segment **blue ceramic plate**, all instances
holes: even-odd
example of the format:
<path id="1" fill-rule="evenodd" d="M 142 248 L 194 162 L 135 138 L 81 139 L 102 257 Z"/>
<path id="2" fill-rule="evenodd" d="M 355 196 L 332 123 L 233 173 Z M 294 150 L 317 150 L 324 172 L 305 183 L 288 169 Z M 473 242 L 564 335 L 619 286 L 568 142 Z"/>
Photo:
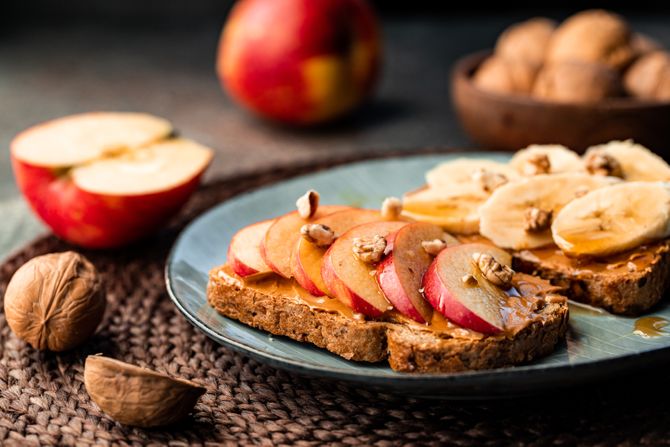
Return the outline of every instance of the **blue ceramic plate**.
<path id="1" fill-rule="evenodd" d="M 218 342 L 273 366 L 316 377 L 324 377 L 366 384 L 367 386 L 420 396 L 466 398 L 499 397 L 533 393 L 542 389 L 573 385 L 648 365 L 670 355 L 670 337 L 663 334 L 649 339 L 635 333 L 635 320 L 571 306 L 571 327 L 566 343 L 560 345 L 552 355 L 528 365 L 488 371 L 448 374 L 423 375 L 394 372 L 387 365 L 350 362 L 319 348 L 254 329 L 220 315 L 208 306 L 205 291 L 210 269 L 225 262 L 228 243 L 235 232 L 249 224 L 288 212 L 294 208 L 295 199 L 311 187 L 322 194 L 322 203 L 350 205 L 377 208 L 385 197 L 417 188 L 423 183 L 424 173 L 437 164 L 457 155 L 418 156 L 359 162 L 278 183 L 234 198 L 215 207 L 198 218 L 186 228 L 175 243 L 166 266 L 167 290 L 179 310 L 198 328 Z M 651 314 L 670 319 L 670 309 L 665 302 Z M 461 155 L 506 160 L 501 154 L 470 153 Z"/>

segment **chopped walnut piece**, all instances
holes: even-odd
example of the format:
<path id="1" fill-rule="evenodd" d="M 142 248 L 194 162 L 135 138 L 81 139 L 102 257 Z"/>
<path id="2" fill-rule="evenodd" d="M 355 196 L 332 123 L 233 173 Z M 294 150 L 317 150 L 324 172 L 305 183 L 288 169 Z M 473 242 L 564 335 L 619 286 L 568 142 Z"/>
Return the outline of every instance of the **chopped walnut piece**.
<path id="1" fill-rule="evenodd" d="M 296 204 L 297 209 L 299 214 L 301 218 L 306 219 L 313 217 L 317 210 L 319 203 L 319 199 L 320 197 L 318 192 L 314 190 L 308 190 L 304 195 L 297 199 Z"/>
<path id="2" fill-rule="evenodd" d="M 529 207 L 525 213 L 525 224 L 524 228 L 526 232 L 541 232 L 550 228 L 554 211 L 548 211 L 535 207 Z"/>
<path id="3" fill-rule="evenodd" d="M 482 189 L 487 192 L 492 192 L 499 187 L 507 183 L 508 181 L 507 177 L 501 173 L 490 171 L 481 168 L 472 172 L 471 176 L 472 180 L 480 184 Z"/>
<path id="4" fill-rule="evenodd" d="M 336 238 L 334 231 L 328 226 L 320 224 L 306 224 L 301 227 L 300 232 L 303 238 L 321 247 L 326 247 L 331 245 Z"/>
<path id="5" fill-rule="evenodd" d="M 544 298 L 538 298 L 532 305 L 531 310 L 535 312 L 537 312 L 541 311 L 546 307 L 547 303 Z"/>
<path id="6" fill-rule="evenodd" d="M 400 199 L 396 197 L 388 197 L 382 202 L 381 209 L 381 215 L 384 220 L 397 220 L 400 216 L 402 209 L 402 203 Z"/>
<path id="7" fill-rule="evenodd" d="M 438 239 L 427 241 L 422 241 L 421 245 L 426 252 L 427 253 L 432 256 L 436 256 L 438 254 L 447 247 L 447 243 L 444 240 Z"/>
<path id="8" fill-rule="evenodd" d="M 484 253 L 473 253 L 473 259 L 485 278 L 495 285 L 506 290 L 510 287 L 514 272 L 509 266 L 501 264 L 491 255 Z"/>
<path id="9" fill-rule="evenodd" d="M 622 168 L 617 159 L 602 151 L 592 151 L 586 155 L 584 162 L 587 170 L 590 174 L 595 175 L 610 176 L 623 178 L 623 173 Z"/>
<path id="10" fill-rule="evenodd" d="M 471 274 L 465 274 L 461 279 L 464 284 L 468 286 L 474 286 L 478 285 L 478 282 L 476 278 Z"/>
<path id="11" fill-rule="evenodd" d="M 360 261 L 371 264 L 379 262 L 383 256 L 387 245 L 386 239 L 380 235 L 376 235 L 372 237 L 362 237 L 354 238 L 353 243 L 353 250 L 354 254 Z"/>
<path id="12" fill-rule="evenodd" d="M 522 168 L 523 175 L 528 176 L 532 176 L 542 174 L 547 174 L 551 172 L 551 165 L 549 157 L 545 154 L 541 153 L 531 153 L 527 159 Z"/>

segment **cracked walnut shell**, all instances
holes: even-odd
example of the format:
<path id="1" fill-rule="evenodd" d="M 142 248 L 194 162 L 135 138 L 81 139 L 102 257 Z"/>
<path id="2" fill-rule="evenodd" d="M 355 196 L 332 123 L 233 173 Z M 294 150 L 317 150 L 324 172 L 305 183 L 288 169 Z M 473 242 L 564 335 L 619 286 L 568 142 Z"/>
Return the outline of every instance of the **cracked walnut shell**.
<path id="1" fill-rule="evenodd" d="M 82 255 L 70 251 L 39 256 L 29 261 L 16 271 L 9 283 L 5 294 L 4 309 L 7 321 L 13 332 L 36 349 L 55 351 L 65 351 L 82 344 L 96 329 L 103 317 L 106 303 L 101 281 L 94 266 Z"/>
<path id="2" fill-rule="evenodd" d="M 86 357 L 84 372 L 84 381 L 85 387 L 92 400 L 107 414 L 120 423 L 140 427 L 151 427 L 167 425 L 178 421 L 188 415 L 193 409 L 198 400 L 207 390 L 197 384 L 187 380 L 170 377 L 164 374 L 99 355 Z"/>

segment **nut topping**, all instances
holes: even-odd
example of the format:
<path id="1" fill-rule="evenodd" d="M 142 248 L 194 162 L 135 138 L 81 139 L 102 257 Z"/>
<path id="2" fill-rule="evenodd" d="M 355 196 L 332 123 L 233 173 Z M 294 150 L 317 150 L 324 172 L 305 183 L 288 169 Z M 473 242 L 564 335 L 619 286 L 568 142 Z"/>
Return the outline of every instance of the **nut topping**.
<path id="1" fill-rule="evenodd" d="M 535 207 L 529 207 L 525 213 L 525 224 L 524 228 L 526 232 L 541 232 L 550 228 L 553 215 L 553 211 L 548 211 Z"/>
<path id="2" fill-rule="evenodd" d="M 472 172 L 471 179 L 479 184 L 485 192 L 492 192 L 499 187 L 507 183 L 508 181 L 507 177 L 501 173 L 490 171 L 481 168 Z"/>
<path id="3" fill-rule="evenodd" d="M 622 168 L 617 159 L 602 151 L 594 151 L 587 154 L 585 160 L 585 166 L 588 172 L 593 175 L 610 176 L 623 178 L 623 173 Z"/>
<path id="4" fill-rule="evenodd" d="M 540 153 L 531 153 L 528 158 L 522 167 L 523 175 L 528 176 L 532 176 L 542 174 L 546 174 L 550 173 L 551 169 L 550 159 L 546 154 Z"/>
<path id="5" fill-rule="evenodd" d="M 468 286 L 474 286 L 478 285 L 478 282 L 476 278 L 471 274 L 465 274 L 461 279 L 464 284 Z"/>
<path id="6" fill-rule="evenodd" d="M 306 219 L 313 217 L 317 210 L 319 203 L 319 199 L 320 197 L 318 192 L 314 190 L 308 190 L 304 195 L 297 199 L 296 204 L 297 209 L 299 214 L 301 218 Z"/>
<path id="7" fill-rule="evenodd" d="M 376 235 L 372 237 L 358 237 L 353 239 L 353 253 L 360 261 L 371 264 L 378 263 L 386 252 L 387 242 L 383 236 L 379 235 Z"/>
<path id="8" fill-rule="evenodd" d="M 480 271 L 481 271 L 485 278 L 495 285 L 504 289 L 508 289 L 511 285 L 514 272 L 509 266 L 501 264 L 490 255 L 485 253 L 473 253 L 472 257 Z"/>
<path id="9" fill-rule="evenodd" d="M 635 272 L 637 269 L 637 267 L 635 263 L 629 261 L 626 265 L 629 272 Z"/>
<path id="10" fill-rule="evenodd" d="M 336 237 L 334 231 L 328 226 L 321 224 L 306 224 L 301 227 L 300 232 L 304 239 L 321 247 L 328 247 L 335 241 Z"/>
<path id="11" fill-rule="evenodd" d="M 397 220 L 400 216 L 402 209 L 402 204 L 401 200 L 396 197 L 388 197 L 382 202 L 381 209 L 381 215 L 384 220 Z"/>
<path id="12" fill-rule="evenodd" d="M 428 254 L 432 256 L 436 256 L 443 250 L 447 247 L 447 243 L 444 240 L 438 239 L 427 241 L 422 241 L 421 244 L 423 248 Z"/>

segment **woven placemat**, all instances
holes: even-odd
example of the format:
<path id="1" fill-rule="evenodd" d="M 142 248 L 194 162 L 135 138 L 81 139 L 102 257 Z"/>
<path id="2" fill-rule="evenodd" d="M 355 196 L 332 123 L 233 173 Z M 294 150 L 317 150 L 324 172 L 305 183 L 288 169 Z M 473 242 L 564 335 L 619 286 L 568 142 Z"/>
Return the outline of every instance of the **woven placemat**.
<path id="1" fill-rule="evenodd" d="M 428 401 L 380 393 L 335 382 L 308 379 L 269 367 L 219 346 L 191 326 L 170 301 L 165 290 L 163 272 L 166 255 L 180 229 L 202 211 L 242 191 L 282 179 L 347 161 L 342 158 L 305 166 L 259 173 L 221 181 L 203 187 L 168 229 L 140 245 L 113 252 L 82 252 L 96 265 L 106 280 L 108 303 L 106 315 L 96 335 L 84 347 L 64 354 L 40 353 L 15 337 L 0 314 L 0 445 L 215 445 L 226 444 L 289 445 L 511 445 L 670 445 L 670 416 L 667 366 L 568 392 L 498 402 L 450 402 Z M 177 426 L 150 430 L 121 426 L 103 414 L 90 400 L 83 385 L 83 362 L 87 354 L 98 353 L 195 381 L 208 388 L 191 417 Z M 48 235 L 25 247 L 0 266 L 0 297 L 14 271 L 32 256 L 73 248 Z"/>

